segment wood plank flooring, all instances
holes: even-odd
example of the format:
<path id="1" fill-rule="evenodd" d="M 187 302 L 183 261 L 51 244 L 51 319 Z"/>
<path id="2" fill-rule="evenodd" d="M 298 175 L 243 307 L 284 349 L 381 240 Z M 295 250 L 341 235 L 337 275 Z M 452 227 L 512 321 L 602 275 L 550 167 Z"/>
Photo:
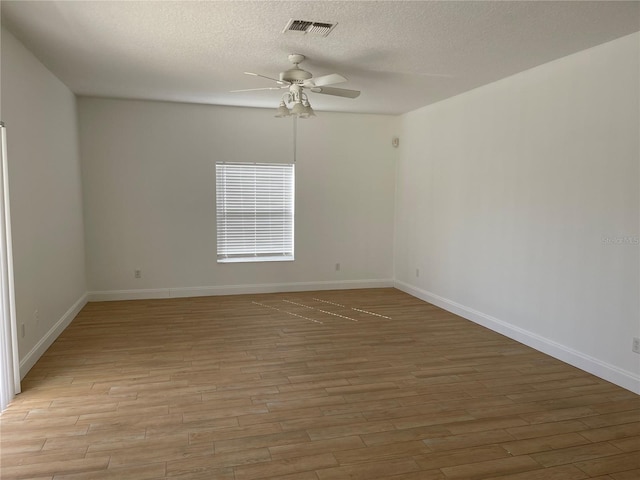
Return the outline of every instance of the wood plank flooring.
<path id="1" fill-rule="evenodd" d="M 98 303 L 89 303 L 25 378 L 22 392 L 0 418 L 1 479 L 61 480 L 102 479 L 332 480 L 337 479 L 449 480 L 498 479 L 523 480 L 640 479 L 640 397 L 392 288 Z"/>

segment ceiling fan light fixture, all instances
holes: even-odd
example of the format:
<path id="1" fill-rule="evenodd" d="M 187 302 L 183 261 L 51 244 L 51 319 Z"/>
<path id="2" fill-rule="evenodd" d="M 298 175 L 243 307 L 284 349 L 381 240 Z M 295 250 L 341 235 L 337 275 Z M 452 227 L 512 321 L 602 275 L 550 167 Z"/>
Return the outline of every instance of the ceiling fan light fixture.
<path id="1" fill-rule="evenodd" d="M 314 111 L 310 104 L 306 99 L 303 103 L 304 111 L 300 116 L 302 118 L 311 118 L 316 116 L 315 112 Z"/>
<path id="2" fill-rule="evenodd" d="M 276 113 L 275 117 L 277 118 L 281 118 L 286 117 L 291 115 L 291 113 L 285 104 L 284 101 L 281 101 Z"/>
<path id="3" fill-rule="evenodd" d="M 291 114 L 298 116 L 305 113 L 305 108 L 300 100 L 298 100 L 294 105 L 291 111 Z"/>

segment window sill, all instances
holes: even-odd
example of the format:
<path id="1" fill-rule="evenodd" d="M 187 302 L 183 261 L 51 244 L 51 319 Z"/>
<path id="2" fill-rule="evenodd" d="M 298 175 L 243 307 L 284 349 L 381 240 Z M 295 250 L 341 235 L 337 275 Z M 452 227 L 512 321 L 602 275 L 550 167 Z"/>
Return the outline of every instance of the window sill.
<path id="1" fill-rule="evenodd" d="M 245 257 L 227 258 L 217 259 L 217 263 L 245 263 L 268 262 L 283 262 L 294 261 L 294 256 L 264 256 L 262 257 Z"/>

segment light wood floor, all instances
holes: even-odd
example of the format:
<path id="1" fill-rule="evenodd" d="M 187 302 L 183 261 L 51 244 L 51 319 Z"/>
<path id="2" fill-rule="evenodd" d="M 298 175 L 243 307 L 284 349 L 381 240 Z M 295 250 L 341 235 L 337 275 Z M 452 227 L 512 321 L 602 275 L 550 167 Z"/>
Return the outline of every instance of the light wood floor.
<path id="1" fill-rule="evenodd" d="M 88 304 L 26 377 L 23 392 L 1 417 L 1 479 L 188 479 L 245 480 L 271 478 L 283 480 L 376 479 L 416 480 L 501 478 L 515 480 L 640 479 L 640 397 L 394 289 L 371 289 Z"/>

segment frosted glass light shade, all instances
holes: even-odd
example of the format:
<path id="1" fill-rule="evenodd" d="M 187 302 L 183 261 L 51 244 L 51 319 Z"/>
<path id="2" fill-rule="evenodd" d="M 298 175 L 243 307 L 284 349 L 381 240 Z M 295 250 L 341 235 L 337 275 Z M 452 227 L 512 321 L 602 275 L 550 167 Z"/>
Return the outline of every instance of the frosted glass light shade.
<path id="1" fill-rule="evenodd" d="M 281 102 L 280 105 L 277 110 L 275 117 L 278 118 L 286 117 L 291 115 L 290 111 L 289 110 L 286 106 L 284 102 Z"/>
<path id="2" fill-rule="evenodd" d="M 308 118 L 315 117 L 316 115 L 313 109 L 309 103 L 307 102 L 305 102 L 304 107 L 305 109 L 304 118 Z"/>
<path id="3" fill-rule="evenodd" d="M 300 101 L 299 101 L 295 103 L 293 109 L 292 107 L 291 113 L 294 115 L 298 115 L 298 116 L 304 113 L 305 113 L 305 108 Z"/>

